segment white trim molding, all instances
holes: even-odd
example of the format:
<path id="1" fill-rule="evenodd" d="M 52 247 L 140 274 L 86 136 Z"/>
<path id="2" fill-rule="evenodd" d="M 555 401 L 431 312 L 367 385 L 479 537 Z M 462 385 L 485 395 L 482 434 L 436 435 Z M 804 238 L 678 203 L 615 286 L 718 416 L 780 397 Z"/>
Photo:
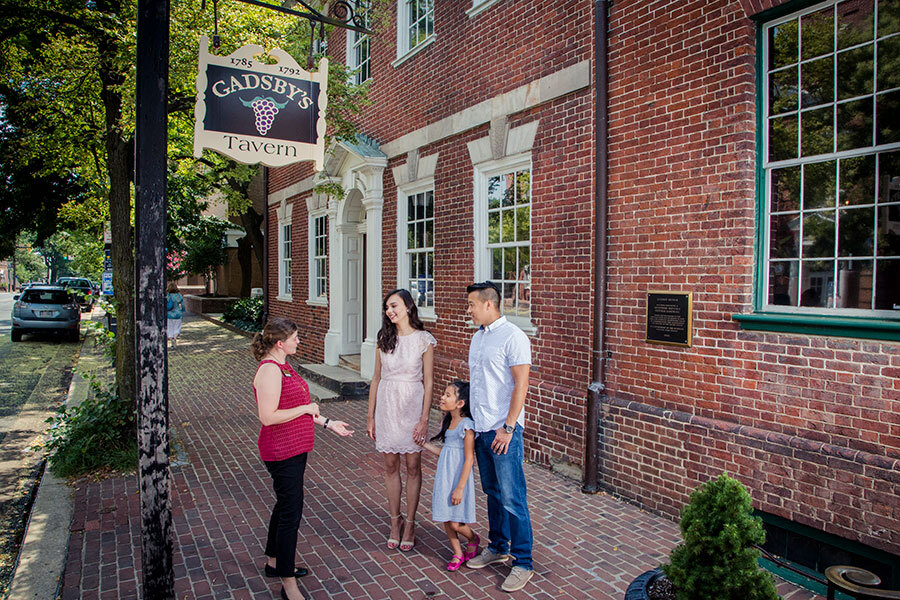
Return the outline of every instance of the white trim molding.
<path id="1" fill-rule="evenodd" d="M 466 11 L 466 15 L 470 18 L 477 16 L 502 0 L 472 0 L 472 7 Z"/>
<path id="2" fill-rule="evenodd" d="M 585 60 L 574 65 L 567 67 L 467 108 L 381 145 L 380 150 L 389 158 L 394 158 L 490 122 L 494 119 L 515 114 L 582 89 L 590 87 L 592 79 L 591 60 Z"/>

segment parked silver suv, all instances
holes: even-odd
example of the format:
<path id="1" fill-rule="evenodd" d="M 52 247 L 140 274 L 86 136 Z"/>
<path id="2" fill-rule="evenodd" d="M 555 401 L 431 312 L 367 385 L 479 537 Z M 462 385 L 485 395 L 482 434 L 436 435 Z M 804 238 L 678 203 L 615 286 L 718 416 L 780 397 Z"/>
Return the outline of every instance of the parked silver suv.
<path id="1" fill-rule="evenodd" d="M 77 297 L 71 290 L 59 285 L 31 285 L 19 295 L 14 296 L 11 336 L 13 342 L 20 341 L 23 334 L 41 331 L 55 331 L 61 333 L 70 341 L 79 341 L 81 310 Z"/>

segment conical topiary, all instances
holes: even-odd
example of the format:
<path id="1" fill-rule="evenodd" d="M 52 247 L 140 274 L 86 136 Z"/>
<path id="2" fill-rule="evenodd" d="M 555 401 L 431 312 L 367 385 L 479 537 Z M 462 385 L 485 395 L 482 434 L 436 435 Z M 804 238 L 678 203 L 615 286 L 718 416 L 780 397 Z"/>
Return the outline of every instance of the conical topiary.
<path id="1" fill-rule="evenodd" d="M 684 541 L 670 553 L 670 564 L 661 567 L 676 588 L 678 600 L 775 600 L 779 598 L 771 575 L 756 564 L 761 553 L 752 546 L 764 543 L 765 535 L 760 519 L 751 515 L 751 499 L 747 490 L 736 480 L 723 473 L 718 479 L 709 481 L 693 492 L 682 512 L 680 527 Z"/>

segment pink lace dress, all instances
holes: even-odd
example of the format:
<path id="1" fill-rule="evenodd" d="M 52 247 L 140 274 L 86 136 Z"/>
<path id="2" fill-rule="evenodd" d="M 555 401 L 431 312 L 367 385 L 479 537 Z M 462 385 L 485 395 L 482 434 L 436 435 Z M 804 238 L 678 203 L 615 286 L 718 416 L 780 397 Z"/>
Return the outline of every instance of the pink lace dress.
<path id="1" fill-rule="evenodd" d="M 421 452 L 422 448 L 413 440 L 413 430 L 421 418 L 424 392 L 423 377 L 423 355 L 429 345 L 436 346 L 436 339 L 428 331 L 418 330 L 406 336 L 398 336 L 397 345 L 391 353 L 385 353 L 379 350 L 381 365 L 381 375 L 376 394 L 375 419 L 375 428 L 376 450 L 385 453 L 408 453 Z"/>

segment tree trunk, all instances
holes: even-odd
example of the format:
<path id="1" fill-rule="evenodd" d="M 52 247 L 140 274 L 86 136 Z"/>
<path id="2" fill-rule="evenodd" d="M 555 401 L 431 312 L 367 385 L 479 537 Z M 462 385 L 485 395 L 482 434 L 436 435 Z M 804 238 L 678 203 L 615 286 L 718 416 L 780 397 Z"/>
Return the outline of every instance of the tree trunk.
<path id="1" fill-rule="evenodd" d="M 251 242 L 247 235 L 237 240 L 238 247 L 237 250 L 237 259 L 241 269 L 241 281 L 239 297 L 244 298 L 249 297 L 252 283 L 252 257 Z"/>
<path id="2" fill-rule="evenodd" d="M 132 403 L 136 402 L 135 371 L 133 232 L 131 222 L 131 182 L 133 170 L 133 148 L 130 142 L 122 137 L 122 97 L 119 87 L 126 79 L 116 68 L 117 42 L 111 37 L 105 36 L 98 41 L 100 60 L 99 74 L 103 87 L 101 95 L 105 111 L 105 141 L 109 182 L 109 203 L 112 243 L 111 248 L 111 257 L 113 268 L 113 285 L 116 302 L 117 331 L 116 336 L 116 385 L 120 400 Z"/>
<path id="3" fill-rule="evenodd" d="M 251 205 L 241 215 L 241 224 L 245 230 L 247 239 L 253 251 L 253 254 L 257 261 L 260 274 L 264 273 L 264 238 L 260 228 L 262 217 Z"/>

